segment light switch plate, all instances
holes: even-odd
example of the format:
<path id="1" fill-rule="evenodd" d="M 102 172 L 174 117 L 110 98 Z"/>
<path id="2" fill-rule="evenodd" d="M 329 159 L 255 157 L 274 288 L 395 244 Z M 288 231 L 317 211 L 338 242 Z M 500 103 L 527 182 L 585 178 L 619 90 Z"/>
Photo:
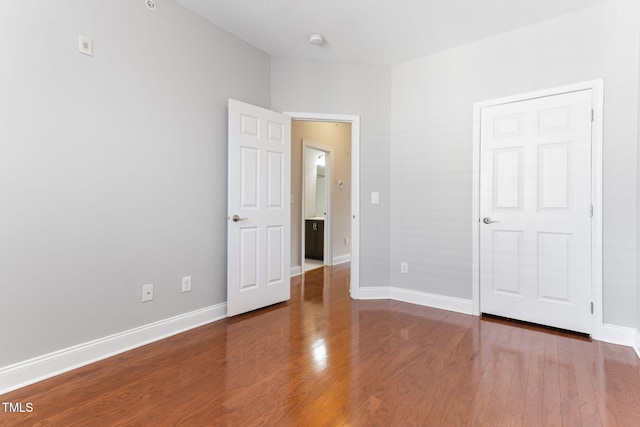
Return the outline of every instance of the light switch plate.
<path id="1" fill-rule="evenodd" d="M 181 291 L 184 292 L 190 292 L 191 290 L 191 276 L 186 276 L 182 278 L 182 282 Z"/>
<path id="2" fill-rule="evenodd" d="M 371 195 L 371 203 L 374 204 L 379 204 L 380 202 L 380 197 L 379 192 L 372 192 Z"/>
<path id="3" fill-rule="evenodd" d="M 78 48 L 79 52 L 89 56 L 93 56 L 93 43 L 92 39 L 88 37 L 81 34 L 79 34 L 78 37 Z"/>

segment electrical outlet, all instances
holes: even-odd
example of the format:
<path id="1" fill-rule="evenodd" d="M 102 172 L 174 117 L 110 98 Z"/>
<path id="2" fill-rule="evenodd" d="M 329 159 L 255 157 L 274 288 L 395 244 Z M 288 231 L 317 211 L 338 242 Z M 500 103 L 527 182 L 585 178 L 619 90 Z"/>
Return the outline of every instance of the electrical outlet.
<path id="1" fill-rule="evenodd" d="M 153 300 L 154 289 L 153 288 L 154 284 L 147 284 L 142 286 L 142 302 L 147 302 Z"/>
<path id="2" fill-rule="evenodd" d="M 182 285 L 181 289 L 183 293 L 186 292 L 190 292 L 191 290 L 191 276 L 187 276 L 182 278 Z"/>
<path id="3" fill-rule="evenodd" d="M 401 262 L 400 265 L 400 272 L 404 274 L 408 274 L 408 262 Z"/>

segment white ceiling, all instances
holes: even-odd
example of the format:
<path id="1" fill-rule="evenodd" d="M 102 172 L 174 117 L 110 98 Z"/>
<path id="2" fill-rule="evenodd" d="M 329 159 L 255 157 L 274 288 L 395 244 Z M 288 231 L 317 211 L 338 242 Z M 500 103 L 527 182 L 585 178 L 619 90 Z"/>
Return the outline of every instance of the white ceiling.
<path id="1" fill-rule="evenodd" d="M 175 0 L 232 34 L 273 56 L 374 64 L 393 65 L 564 14 L 602 2 L 607 0 L 324 0 L 320 1 L 304 0 Z M 322 33 L 328 42 L 322 46 L 313 46 L 307 41 L 310 33 Z"/>

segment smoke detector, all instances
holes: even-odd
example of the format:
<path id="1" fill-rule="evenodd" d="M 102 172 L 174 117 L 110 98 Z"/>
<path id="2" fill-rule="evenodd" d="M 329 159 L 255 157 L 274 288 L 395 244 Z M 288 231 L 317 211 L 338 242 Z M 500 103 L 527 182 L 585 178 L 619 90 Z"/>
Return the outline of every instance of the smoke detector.
<path id="1" fill-rule="evenodd" d="M 321 34 L 315 33 L 309 35 L 309 42 L 312 44 L 317 45 L 319 46 L 324 44 L 325 43 L 325 39 L 324 38 Z"/>

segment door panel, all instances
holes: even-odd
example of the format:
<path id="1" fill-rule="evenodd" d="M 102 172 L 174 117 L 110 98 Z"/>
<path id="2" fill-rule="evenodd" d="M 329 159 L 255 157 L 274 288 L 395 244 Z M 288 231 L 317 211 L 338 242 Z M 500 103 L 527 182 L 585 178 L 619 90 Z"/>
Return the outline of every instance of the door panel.
<path id="1" fill-rule="evenodd" d="M 256 149 L 245 147 L 240 147 L 241 155 L 241 166 L 239 182 L 241 190 L 241 202 L 240 207 L 244 209 L 257 208 L 258 206 L 258 172 L 259 166 L 258 162 L 259 158 L 259 151 Z"/>
<path id="2" fill-rule="evenodd" d="M 239 258 L 240 264 L 240 289 L 243 290 L 257 287 L 258 246 L 259 248 L 258 235 L 259 230 L 254 227 L 244 227 L 239 230 L 240 238 L 240 253 L 243 255 Z"/>
<path id="3" fill-rule="evenodd" d="M 560 143 L 556 144 L 546 144 L 538 146 L 538 178 L 539 180 L 538 205 L 541 210 L 550 209 L 569 209 L 570 186 L 571 170 L 571 161 L 570 144 L 566 143 Z"/>
<path id="4" fill-rule="evenodd" d="M 514 148 L 500 149 L 494 151 L 494 162 L 493 191 L 494 197 L 493 202 L 494 210 L 509 209 L 522 209 L 523 177 L 522 148 Z"/>
<path id="5" fill-rule="evenodd" d="M 570 255 L 571 240 L 572 235 L 563 233 L 538 233 L 537 243 L 538 245 L 537 257 L 538 273 L 538 295 L 540 299 L 556 302 L 560 301 L 571 303 L 569 272 L 572 261 Z"/>
<path id="6" fill-rule="evenodd" d="M 228 249 L 227 310 L 229 317 L 289 299 L 290 295 L 289 265 L 290 213 L 287 196 L 290 192 L 290 117 L 234 100 L 229 100 L 229 124 L 228 147 L 229 162 L 228 183 Z"/>
<path id="7" fill-rule="evenodd" d="M 583 332 L 590 333 L 592 326 L 590 307 L 591 297 L 591 121 L 592 95 L 590 89 L 488 107 L 481 109 L 481 152 L 480 213 L 489 223 L 480 222 L 480 261 L 481 311 L 487 313 Z"/>
<path id="8" fill-rule="evenodd" d="M 267 285 L 276 284 L 282 282 L 284 278 L 283 265 L 282 261 L 284 249 L 283 245 L 284 239 L 283 240 L 284 227 L 280 226 L 269 226 L 267 229 L 267 255 L 268 264 L 267 279 Z"/>
<path id="9" fill-rule="evenodd" d="M 522 296 L 521 286 L 522 256 L 522 232 L 516 231 L 493 230 L 492 240 L 493 242 L 492 249 L 493 289 L 495 293 L 504 293 L 516 296 Z"/>
<path id="10" fill-rule="evenodd" d="M 283 209 L 283 202 L 284 170 L 283 153 L 269 152 L 268 155 L 268 179 L 267 188 L 268 192 L 267 203 L 268 208 L 273 209 Z"/>

